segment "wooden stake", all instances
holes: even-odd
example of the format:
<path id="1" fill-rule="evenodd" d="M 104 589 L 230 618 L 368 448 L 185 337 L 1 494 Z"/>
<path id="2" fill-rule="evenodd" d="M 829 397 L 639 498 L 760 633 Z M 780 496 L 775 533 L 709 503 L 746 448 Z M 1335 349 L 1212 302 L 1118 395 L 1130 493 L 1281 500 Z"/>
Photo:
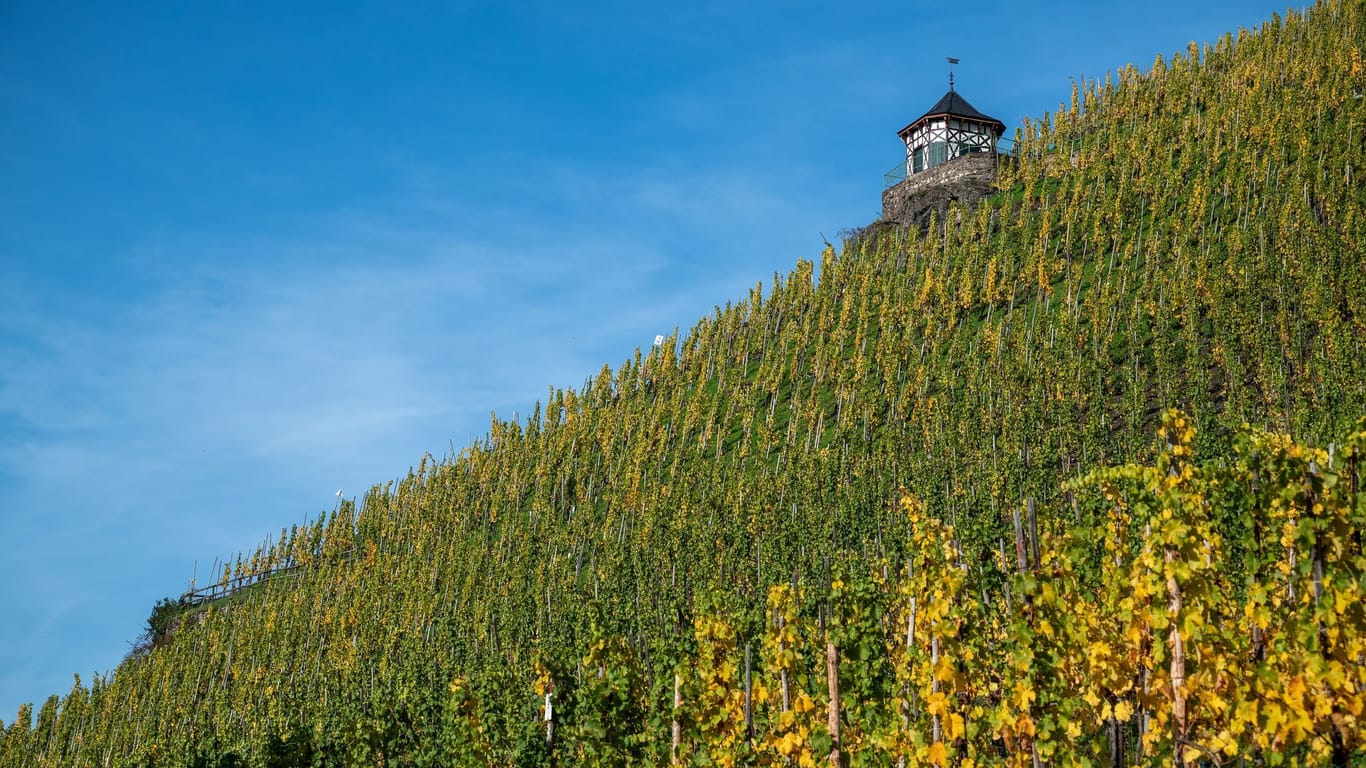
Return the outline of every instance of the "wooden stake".
<path id="1" fill-rule="evenodd" d="M 826 654 L 828 693 L 829 697 L 828 714 L 828 728 L 831 738 L 831 749 L 829 760 L 831 768 L 840 768 L 841 764 L 840 743 L 840 722 L 839 699 L 838 666 L 838 652 L 834 643 L 827 632 Z"/>
<path id="2" fill-rule="evenodd" d="M 546 725 L 546 732 L 545 739 L 547 748 L 552 748 L 554 739 L 554 726 L 552 697 L 554 689 L 553 679 L 549 689 L 545 695 L 544 706 L 544 718 Z"/>
<path id="3" fill-rule="evenodd" d="M 681 741 L 681 724 L 678 718 L 678 712 L 682 705 L 681 682 L 681 676 L 676 673 L 675 678 L 673 705 L 674 713 L 671 728 L 671 744 L 670 761 L 672 765 L 679 765 L 678 753 Z"/>
<path id="4" fill-rule="evenodd" d="M 744 692 L 745 692 L 744 715 L 747 737 L 751 745 L 754 739 L 754 729 L 752 705 L 751 651 L 751 644 L 747 643 L 745 649 Z"/>
<path id="5" fill-rule="evenodd" d="M 782 713 L 791 710 L 790 688 L 788 672 L 785 666 L 780 672 L 781 700 Z M 780 610 L 777 617 L 777 625 L 780 637 L 785 626 L 785 618 Z M 783 646 L 780 640 L 778 648 L 780 654 L 784 651 Z"/>
<path id="6" fill-rule="evenodd" d="M 1040 561 L 1039 540 L 1037 518 L 1034 499 L 1031 497 L 1027 499 L 1027 508 L 1029 528 L 1031 563 L 1033 567 L 1037 568 Z"/>
<path id="7" fill-rule="evenodd" d="M 1124 745 L 1123 722 L 1112 715 L 1109 720 L 1108 729 L 1111 765 L 1118 766 L 1124 765 Z"/>
<path id="8" fill-rule="evenodd" d="M 911 597 L 907 620 L 907 626 L 905 646 L 905 653 L 908 659 L 907 663 L 909 666 L 909 658 L 914 639 L 916 615 L 916 597 Z M 911 706 L 907 684 L 903 682 L 901 691 L 902 697 L 901 706 L 902 724 L 903 730 L 909 731 L 910 724 Z M 906 758 L 904 754 L 898 757 L 897 768 L 906 768 Z"/>
<path id="9" fill-rule="evenodd" d="M 1166 583 L 1169 600 L 1169 614 L 1172 618 L 1172 625 L 1169 634 L 1169 641 L 1171 657 L 1170 666 L 1170 682 L 1172 693 L 1172 723 L 1175 746 L 1174 764 L 1182 768 L 1185 764 L 1181 745 L 1185 740 L 1188 728 L 1185 691 L 1183 690 L 1185 678 L 1185 650 L 1179 627 L 1181 618 L 1182 600 L 1181 592 L 1174 576 L 1168 576 Z M 1175 549 L 1169 547 L 1164 550 L 1164 561 L 1169 564 L 1175 561 L 1177 554 Z"/>
<path id="10" fill-rule="evenodd" d="M 931 667 L 932 685 L 931 689 L 934 694 L 940 692 L 940 683 L 939 679 L 935 673 L 939 659 L 940 653 L 940 640 L 936 635 L 931 642 Z M 939 715 L 934 715 L 932 719 L 932 742 L 938 742 L 942 741 L 941 721 Z"/>
<path id="11" fill-rule="evenodd" d="M 1012 516 L 1015 540 L 1017 567 L 1018 572 L 1022 574 L 1027 570 L 1027 553 L 1023 526 L 1019 510 L 1015 508 L 1012 512 Z"/>

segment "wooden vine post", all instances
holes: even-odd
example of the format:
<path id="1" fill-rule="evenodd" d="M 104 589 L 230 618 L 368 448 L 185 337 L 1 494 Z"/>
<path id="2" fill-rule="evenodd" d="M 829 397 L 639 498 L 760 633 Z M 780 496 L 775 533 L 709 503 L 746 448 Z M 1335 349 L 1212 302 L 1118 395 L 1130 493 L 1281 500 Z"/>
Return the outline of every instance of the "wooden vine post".
<path id="1" fill-rule="evenodd" d="M 840 743 L 840 723 L 838 669 L 838 651 L 828 631 L 827 632 L 826 654 L 827 668 L 827 678 L 829 699 L 828 714 L 828 728 L 831 738 L 831 749 L 829 761 L 832 768 L 840 768 L 841 764 Z"/>
<path id="2" fill-rule="evenodd" d="M 931 637 L 931 660 L 930 664 L 931 674 L 931 694 L 940 694 L 941 683 L 934 671 L 938 668 L 940 657 L 940 638 L 936 635 Z M 942 742 L 943 736 L 941 720 L 939 714 L 933 714 L 932 719 L 931 743 Z"/>
<path id="3" fill-rule="evenodd" d="M 833 638 L 833 603 L 831 599 L 831 584 L 829 570 L 829 558 L 826 557 L 826 609 L 825 614 L 826 660 L 828 695 L 828 729 L 831 739 L 831 749 L 829 760 L 830 768 L 841 768 L 840 715 L 839 706 L 838 651 Z"/>
<path id="4" fill-rule="evenodd" d="M 1018 506 L 1012 513 L 1016 553 L 1017 571 L 1022 576 L 1029 572 L 1037 563 L 1039 558 L 1037 524 L 1037 519 L 1033 497 L 1027 499 L 1027 518 L 1022 520 Z M 1034 768 L 1041 768 L 1042 762 L 1036 741 L 1031 738 L 1030 743 L 1031 760 Z M 1022 608 L 1029 617 L 1033 619 L 1033 600 L 1027 593 L 1021 596 Z M 1027 520 L 1028 532 L 1025 527 Z"/>
<path id="5" fill-rule="evenodd" d="M 755 735 L 753 716 L 752 685 L 751 647 L 748 642 L 745 647 L 744 690 L 744 718 L 748 743 L 752 745 Z"/>
<path id="6" fill-rule="evenodd" d="M 788 712 L 791 708 L 790 687 L 788 673 L 785 665 L 780 670 L 781 704 L 781 712 Z M 778 648 L 780 656 L 783 651 L 784 647 L 782 643 L 783 631 L 785 627 L 785 618 L 781 609 L 779 609 L 777 619 L 777 625 L 779 632 L 779 639 Z"/>
<path id="7" fill-rule="evenodd" d="M 1168 609 L 1171 625 L 1168 635 L 1168 642 L 1170 654 L 1169 673 L 1172 706 L 1173 764 L 1180 768 L 1185 766 L 1184 748 L 1189 731 L 1185 686 L 1186 670 L 1184 641 L 1180 632 L 1183 604 L 1182 593 L 1172 565 L 1180 555 L 1179 549 L 1169 541 L 1163 543 L 1163 560 L 1167 574 L 1165 583 L 1168 599 Z M 1174 482 L 1180 475 L 1177 465 L 1168 468 L 1168 478 Z M 1173 437 L 1179 443 L 1181 438 Z"/>
<path id="8" fill-rule="evenodd" d="M 681 724 L 679 720 L 679 712 L 682 706 L 681 676 L 676 672 L 674 683 L 673 708 L 673 717 L 671 727 L 671 741 L 670 760 L 672 765 L 679 765 L 678 753 L 681 741 Z"/>
<path id="9" fill-rule="evenodd" d="M 544 717 L 546 729 L 545 734 L 545 741 L 548 749 L 553 748 L 554 738 L 554 713 L 552 699 L 554 691 L 554 683 L 551 679 L 544 698 Z"/>
<path id="10" fill-rule="evenodd" d="M 1185 765 L 1183 746 L 1185 742 L 1188 724 L 1184 686 L 1185 680 L 1185 652 L 1178 619 L 1182 609 L 1182 595 L 1174 575 L 1166 577 L 1166 586 L 1169 600 L 1168 609 L 1172 620 L 1169 635 L 1169 642 L 1171 657 L 1169 670 L 1172 693 L 1172 721 L 1175 750 L 1175 765 L 1180 767 Z M 1170 564 L 1176 560 L 1176 550 L 1169 545 L 1164 548 L 1164 562 Z"/>
<path id="11" fill-rule="evenodd" d="M 917 597 L 911 596 L 909 602 L 905 640 L 905 652 L 908 660 L 913 649 L 917 615 Z M 912 706 L 911 697 L 913 693 L 908 683 L 902 682 L 901 718 L 903 730 L 909 732 L 912 712 Z M 907 581 L 909 581 L 915 572 L 912 558 L 908 556 L 906 566 Z M 903 753 L 898 758 L 897 764 L 898 768 L 906 768 L 906 757 Z"/>

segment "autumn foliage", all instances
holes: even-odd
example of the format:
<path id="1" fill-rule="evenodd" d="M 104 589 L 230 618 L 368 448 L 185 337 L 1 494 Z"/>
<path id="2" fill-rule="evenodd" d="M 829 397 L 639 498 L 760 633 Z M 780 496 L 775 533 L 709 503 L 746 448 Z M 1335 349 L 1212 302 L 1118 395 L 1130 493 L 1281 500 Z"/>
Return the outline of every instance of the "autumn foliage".
<path id="1" fill-rule="evenodd" d="M 1366 141 L 1366 7 L 1358 0 L 1323 0 L 1311 8 L 1076 87 L 1067 103 L 1020 129 L 996 194 L 914 231 L 871 230 L 793 269 L 574 389 L 553 389 L 525 420 L 492 419 L 488 434 L 452 456 L 432 460 L 233 559 L 217 582 L 242 589 L 188 610 L 156 646 L 3 724 L 0 766 L 705 765 L 958 765 L 1341 765 L 1363 760 L 1362 406 L 1366 401 Z"/>

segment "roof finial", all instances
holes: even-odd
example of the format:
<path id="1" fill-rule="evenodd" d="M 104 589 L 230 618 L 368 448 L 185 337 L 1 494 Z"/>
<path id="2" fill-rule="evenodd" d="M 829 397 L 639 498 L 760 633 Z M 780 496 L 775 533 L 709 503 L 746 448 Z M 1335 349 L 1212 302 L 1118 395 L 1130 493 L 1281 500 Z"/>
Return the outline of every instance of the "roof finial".
<path id="1" fill-rule="evenodd" d="M 949 89 L 952 93 L 954 89 L 954 80 L 953 65 L 959 64 L 959 59 L 952 57 L 946 57 L 949 67 Z"/>

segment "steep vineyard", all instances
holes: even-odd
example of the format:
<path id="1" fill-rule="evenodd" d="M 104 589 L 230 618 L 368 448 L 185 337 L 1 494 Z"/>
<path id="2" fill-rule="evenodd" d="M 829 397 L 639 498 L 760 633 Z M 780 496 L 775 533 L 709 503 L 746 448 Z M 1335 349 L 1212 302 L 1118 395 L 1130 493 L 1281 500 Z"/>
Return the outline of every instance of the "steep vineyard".
<path id="1" fill-rule="evenodd" d="M 1070 103 L 1023 128 L 995 196 L 917 231 L 872 230 L 806 263 L 615 369 L 606 367 L 579 390 L 553 390 L 525 422 L 492 421 L 487 437 L 307 526 L 294 527 L 223 575 L 223 580 L 298 565 L 189 616 L 163 644 L 5 726 L 0 766 L 599 764 L 809 764 L 841 746 L 847 765 L 990 764 L 1157 762 L 1191 750 L 1261 759 L 1289 750 L 1297 762 L 1335 760 L 1361 744 L 1360 710 L 1237 709 L 1277 685 L 1337 685 L 1346 708 L 1362 704 L 1361 645 L 1331 647 L 1358 670 L 1345 682 L 1294 668 L 1303 647 L 1324 654 L 1330 621 L 1361 628 L 1361 514 L 1358 418 L 1366 407 L 1366 9 L 1359 0 L 1322 1 L 1312 9 L 1077 88 Z M 1142 625 L 1113 601 L 1142 584 L 1167 596 L 1152 559 L 1164 545 L 1202 576 L 1183 605 L 1224 634 L 1191 632 L 1185 715 L 1158 700 L 1174 669 L 1163 625 Z M 1293 445 L 1244 423 L 1313 445 L 1357 446 L 1312 456 L 1314 471 L 1336 479 L 1335 506 L 1272 498 L 1268 489 L 1301 487 L 1263 455 Z M 1252 484 L 1242 495 L 1186 486 L 1156 490 L 1140 465 L 1191 467 L 1189 452 L 1213 461 L 1196 478 Z M 1273 571 L 1296 595 L 1274 607 L 1293 639 L 1254 648 L 1242 611 L 1265 633 Z M 1106 523 L 1142 505 L 1156 516 L 1184 492 L 1186 528 Z M 1182 439 L 1151 446 L 1169 408 L 1180 408 L 1199 429 Z M 1045 536 L 1017 563 L 1015 519 L 1033 510 Z M 1349 532 L 1317 541 L 1304 521 L 1328 509 Z M 828 636 L 840 690 L 832 729 L 825 657 Z M 1233 682 L 1201 677 L 1210 659 L 1222 659 Z M 551 688 L 556 720 L 548 731 L 542 707 Z M 1253 680 L 1238 660 L 1259 652 Z M 1224 549 L 1196 552 L 1197 534 Z M 1296 725 L 1276 730 L 1272 710 Z"/>

